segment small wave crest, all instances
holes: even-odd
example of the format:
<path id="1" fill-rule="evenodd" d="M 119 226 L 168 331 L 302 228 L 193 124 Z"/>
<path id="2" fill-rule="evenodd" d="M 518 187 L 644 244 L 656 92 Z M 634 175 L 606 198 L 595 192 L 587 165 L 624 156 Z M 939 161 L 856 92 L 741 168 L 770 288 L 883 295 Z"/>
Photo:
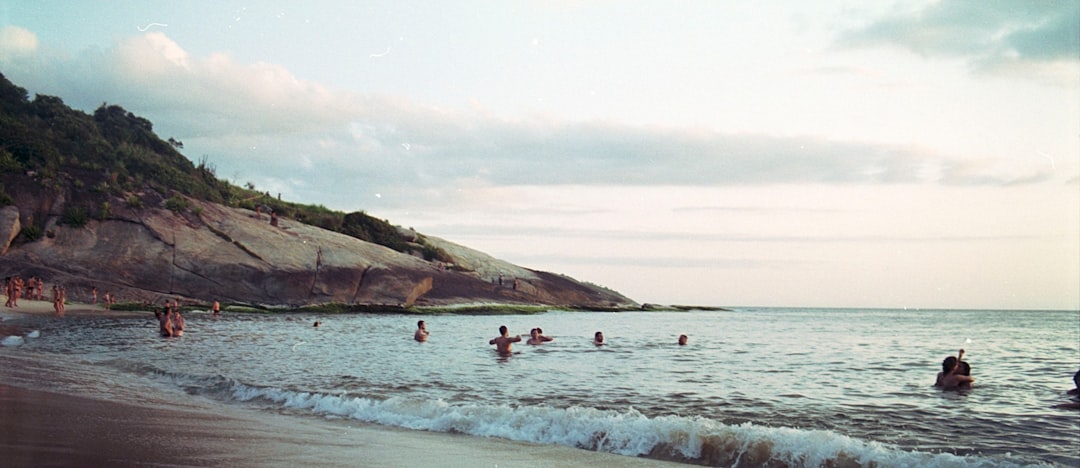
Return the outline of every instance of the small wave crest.
<path id="1" fill-rule="evenodd" d="M 411 429 L 494 437 L 543 444 L 554 444 L 596 451 L 713 466 L 931 466 L 948 467 L 1007 466 L 1011 464 L 983 458 L 907 451 L 884 444 L 850 438 L 831 431 L 768 427 L 747 423 L 730 425 L 706 418 L 674 416 L 648 417 L 633 409 L 620 411 L 578 407 L 560 408 L 545 406 L 498 406 L 471 404 L 452 404 L 442 400 L 420 400 L 394 396 L 384 400 L 355 396 L 302 392 L 232 383 L 231 398 L 241 402 L 266 401 L 288 409 Z"/>

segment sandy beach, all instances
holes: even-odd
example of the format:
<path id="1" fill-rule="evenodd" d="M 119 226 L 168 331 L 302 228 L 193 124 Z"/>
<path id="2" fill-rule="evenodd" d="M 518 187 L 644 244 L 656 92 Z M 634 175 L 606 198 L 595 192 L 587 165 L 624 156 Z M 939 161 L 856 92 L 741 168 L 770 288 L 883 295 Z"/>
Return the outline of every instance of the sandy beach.
<path id="1" fill-rule="evenodd" d="M 540 445 L 462 435 L 416 431 L 372 425 L 343 419 L 328 421 L 234 408 L 181 406 L 151 407 L 141 402 L 105 401 L 11 386 L 4 378 L 3 351 L 0 347 L 0 458 L 5 466 L 300 466 L 503 466 L 521 464 L 535 466 L 651 466 L 675 465 L 659 461 L 619 456 L 564 447 Z M 53 314 L 51 303 L 42 301 L 23 301 L 18 309 L 1 308 L 0 335 L 19 333 L 18 318 L 24 314 Z M 70 304 L 66 315 L 93 314 L 133 314 L 129 312 L 111 312 L 85 304 Z"/>

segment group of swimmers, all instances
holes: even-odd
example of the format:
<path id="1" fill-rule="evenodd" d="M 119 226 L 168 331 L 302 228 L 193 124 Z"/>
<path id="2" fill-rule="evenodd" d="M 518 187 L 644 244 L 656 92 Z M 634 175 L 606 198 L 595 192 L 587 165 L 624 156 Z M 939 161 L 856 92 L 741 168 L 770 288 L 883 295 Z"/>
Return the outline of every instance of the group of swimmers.
<path id="1" fill-rule="evenodd" d="M 500 335 L 489 341 L 489 345 L 496 345 L 496 351 L 502 355 L 510 355 L 512 344 L 522 340 L 520 335 L 510 337 L 506 325 L 499 326 Z M 538 345 L 555 340 L 554 338 L 543 335 L 543 330 L 540 328 L 533 328 L 530 332 L 530 337 L 525 344 Z M 603 346 L 606 342 L 602 331 L 595 331 L 592 343 L 596 346 Z M 684 347 L 688 341 L 688 336 L 682 333 L 677 339 L 677 344 Z"/>
<path id="2" fill-rule="evenodd" d="M 166 303 L 162 311 L 155 310 L 155 315 L 159 321 L 160 328 L 159 330 L 162 337 L 179 337 L 183 336 L 185 325 L 185 320 L 181 314 L 180 305 L 178 300 Z"/>
<path id="3" fill-rule="evenodd" d="M 971 375 L 971 367 L 969 363 L 963 360 L 965 350 L 961 348 L 956 356 L 947 356 L 942 363 L 942 371 L 938 373 L 934 386 L 946 389 L 959 389 L 970 388 L 975 380 Z M 510 336 L 507 326 L 503 325 L 499 327 L 499 336 L 489 340 L 489 345 L 496 345 L 496 350 L 500 355 L 505 356 L 512 354 L 512 344 L 523 341 L 520 335 Z M 543 329 L 534 327 L 530 332 L 530 337 L 525 343 L 532 345 L 538 345 L 555 340 L 554 338 L 543 335 Z M 425 342 L 430 334 L 424 321 L 420 320 L 417 324 L 418 328 L 413 336 L 416 341 Z M 605 345 L 603 331 L 596 331 L 593 340 L 593 345 L 600 346 Z M 684 346 L 688 344 L 688 336 L 681 333 L 677 339 L 677 345 Z M 1071 392 L 1080 392 L 1080 371 L 1073 377 L 1078 389 Z"/>
<path id="4" fill-rule="evenodd" d="M 506 356 L 512 354 L 512 344 L 523 341 L 521 335 L 510 336 L 508 329 L 505 325 L 499 327 L 500 335 L 490 340 L 488 345 L 495 345 L 497 352 L 501 355 Z M 540 345 L 554 340 L 554 338 L 543 334 L 542 328 L 537 327 L 530 330 L 530 338 L 526 340 L 526 344 L 535 345 Z M 417 322 L 417 329 L 414 333 L 414 339 L 419 342 L 426 342 L 430 334 L 426 327 L 425 321 L 421 320 Z M 598 331 L 594 333 L 593 344 L 597 346 L 605 345 L 603 331 Z M 682 334 L 677 338 L 677 343 L 683 347 L 687 344 L 688 338 L 686 334 Z"/>

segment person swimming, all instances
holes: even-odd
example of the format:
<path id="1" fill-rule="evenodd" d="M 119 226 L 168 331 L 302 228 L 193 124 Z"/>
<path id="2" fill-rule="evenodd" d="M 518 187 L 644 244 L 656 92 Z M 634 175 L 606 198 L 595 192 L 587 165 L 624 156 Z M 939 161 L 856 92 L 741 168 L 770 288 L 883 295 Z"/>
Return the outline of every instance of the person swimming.
<path id="1" fill-rule="evenodd" d="M 594 337 L 593 344 L 597 346 L 601 346 L 604 345 L 604 336 L 602 332 L 599 331 L 595 332 Z"/>
<path id="2" fill-rule="evenodd" d="M 553 338 L 542 335 L 542 329 L 538 327 L 530 330 L 530 338 L 526 342 L 527 344 L 534 345 L 539 345 L 548 342 L 553 341 Z"/>
<path id="3" fill-rule="evenodd" d="M 489 341 L 489 345 L 496 345 L 498 353 L 503 356 L 507 356 L 511 354 L 512 344 L 523 340 L 519 334 L 511 338 L 508 334 L 508 328 L 504 325 L 499 327 L 500 336 L 496 337 Z"/>

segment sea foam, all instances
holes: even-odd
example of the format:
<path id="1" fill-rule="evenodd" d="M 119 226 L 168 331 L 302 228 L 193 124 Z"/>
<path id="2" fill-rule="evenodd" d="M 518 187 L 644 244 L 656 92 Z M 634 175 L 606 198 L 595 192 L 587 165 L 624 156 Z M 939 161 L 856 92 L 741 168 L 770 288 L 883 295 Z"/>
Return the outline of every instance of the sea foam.
<path id="1" fill-rule="evenodd" d="M 448 403 L 442 400 L 420 400 L 398 397 L 382 400 L 356 396 L 298 392 L 274 388 L 262 388 L 233 383 L 230 397 L 238 401 L 269 401 L 289 409 L 417 430 L 458 433 L 543 444 L 555 444 L 589 450 L 714 466 L 865 466 L 922 466 L 955 467 L 1010 466 L 1007 461 L 903 450 L 886 444 L 855 439 L 831 431 L 764 426 L 747 423 L 731 425 L 700 417 L 666 416 L 648 417 L 632 408 L 622 411 L 577 407 L 562 408 L 546 406 L 501 406 Z"/>

